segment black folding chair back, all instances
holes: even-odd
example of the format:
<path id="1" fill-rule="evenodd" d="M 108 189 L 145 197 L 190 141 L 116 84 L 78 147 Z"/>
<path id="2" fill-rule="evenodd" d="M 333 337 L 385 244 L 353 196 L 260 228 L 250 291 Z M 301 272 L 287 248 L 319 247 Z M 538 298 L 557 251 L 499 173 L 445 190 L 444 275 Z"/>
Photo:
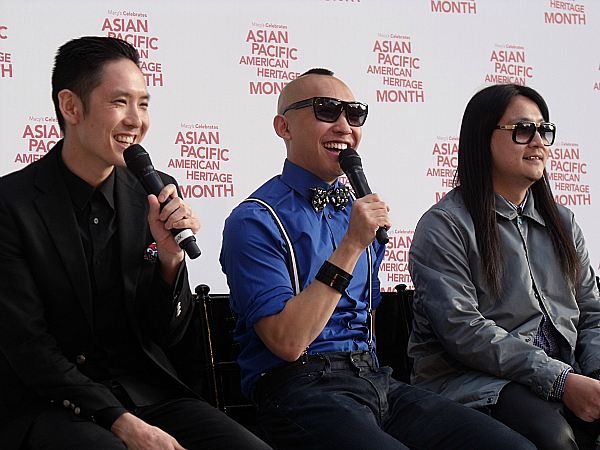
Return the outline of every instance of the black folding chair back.
<path id="1" fill-rule="evenodd" d="M 395 291 L 387 292 L 382 292 L 382 302 L 376 310 L 375 319 L 375 331 L 377 355 L 381 366 L 387 365 L 393 368 L 393 378 L 406 383 L 410 383 L 410 376 L 412 365 L 407 353 L 408 340 L 412 329 L 412 324 L 414 316 L 412 306 L 414 290 L 407 290 L 405 284 L 400 284 L 395 287 Z"/>

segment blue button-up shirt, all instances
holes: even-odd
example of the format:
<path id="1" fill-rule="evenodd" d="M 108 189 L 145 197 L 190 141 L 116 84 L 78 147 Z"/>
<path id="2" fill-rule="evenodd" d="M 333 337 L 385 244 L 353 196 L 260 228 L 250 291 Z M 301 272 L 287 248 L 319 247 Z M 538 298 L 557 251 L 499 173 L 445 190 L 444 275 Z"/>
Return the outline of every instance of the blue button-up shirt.
<path id="1" fill-rule="evenodd" d="M 249 398 L 251 389 L 261 375 L 285 362 L 267 348 L 252 327 L 263 318 L 280 312 L 294 293 L 286 260 L 287 246 L 269 212 L 260 203 L 242 203 L 235 208 L 225 223 L 220 261 L 229 284 L 231 305 L 238 317 L 234 336 L 241 346 L 241 353 L 238 360 L 242 370 L 242 390 Z M 286 160 L 282 174 L 271 179 L 251 195 L 267 202 L 276 210 L 291 238 L 297 257 L 303 289 L 312 283 L 320 267 L 340 243 L 348 228 L 352 199 L 345 210 L 337 210 L 330 202 L 321 213 L 315 213 L 310 204 L 311 188 L 317 186 L 327 189 L 333 187 L 306 170 Z M 372 308 L 376 307 L 381 299 L 378 269 L 386 249 L 375 241 L 369 249 L 373 255 L 371 268 L 364 251 L 353 270 L 353 278 L 324 329 L 307 350 L 309 354 L 338 351 L 351 351 L 367 349 L 368 270 L 373 271 Z M 337 180 L 334 187 L 342 185 Z"/>

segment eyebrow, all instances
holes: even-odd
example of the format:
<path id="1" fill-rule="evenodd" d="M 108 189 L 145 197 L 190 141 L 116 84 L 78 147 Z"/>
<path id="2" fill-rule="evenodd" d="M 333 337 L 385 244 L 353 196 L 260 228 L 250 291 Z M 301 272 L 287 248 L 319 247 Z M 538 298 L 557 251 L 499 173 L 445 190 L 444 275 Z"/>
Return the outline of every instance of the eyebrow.
<path id="1" fill-rule="evenodd" d="M 130 98 L 134 96 L 128 91 L 118 89 L 118 90 L 113 91 L 112 94 L 114 96 L 124 96 Z M 151 95 L 148 93 L 140 97 L 142 99 L 148 100 L 149 102 Z"/>
<path id="2" fill-rule="evenodd" d="M 512 122 L 516 123 L 522 121 L 531 121 L 536 123 L 547 122 L 547 121 L 542 115 L 540 121 L 534 120 L 530 118 L 526 118 L 522 116 L 516 116 L 510 119 L 509 118 L 509 122 Z"/>

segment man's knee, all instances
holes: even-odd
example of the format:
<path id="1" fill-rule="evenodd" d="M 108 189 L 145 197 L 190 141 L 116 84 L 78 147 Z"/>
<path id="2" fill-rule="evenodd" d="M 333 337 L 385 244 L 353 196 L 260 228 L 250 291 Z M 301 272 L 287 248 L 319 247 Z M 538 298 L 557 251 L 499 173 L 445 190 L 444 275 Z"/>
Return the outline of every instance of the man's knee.
<path id="1" fill-rule="evenodd" d="M 49 408 L 38 415 L 32 423 L 23 444 L 23 448 L 42 449 L 54 449 L 59 448 L 67 450 L 96 449 L 96 448 L 122 450 L 126 449 L 125 444 L 111 432 L 94 423 L 73 416 L 72 412 L 55 408 Z"/>
<path id="2" fill-rule="evenodd" d="M 535 443 L 539 450 L 559 450 L 578 449 L 572 429 L 566 420 L 553 421 L 549 422 L 540 417 L 538 421 L 532 421 L 528 430 L 523 432 L 531 441 Z"/>

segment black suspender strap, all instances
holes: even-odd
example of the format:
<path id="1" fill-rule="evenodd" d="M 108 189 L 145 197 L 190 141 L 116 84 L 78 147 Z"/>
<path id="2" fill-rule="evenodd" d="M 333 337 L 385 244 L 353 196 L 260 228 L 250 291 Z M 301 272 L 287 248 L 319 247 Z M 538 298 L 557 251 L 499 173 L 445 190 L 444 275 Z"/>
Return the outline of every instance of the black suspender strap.
<path id="1" fill-rule="evenodd" d="M 302 290 L 302 286 L 296 253 L 291 240 L 280 218 L 273 207 L 268 203 L 261 199 L 253 197 L 249 197 L 241 203 L 251 202 L 255 202 L 260 204 L 267 209 L 267 210 L 271 215 L 288 247 L 288 252 L 286 256 L 287 260 L 288 272 L 289 270 L 292 285 L 295 295 L 298 295 Z"/>
<path id="2" fill-rule="evenodd" d="M 288 247 L 288 252 L 286 256 L 288 269 L 295 295 L 298 295 L 302 290 L 302 285 L 296 253 L 291 240 L 280 218 L 273 207 L 264 200 L 254 197 L 249 197 L 241 203 L 254 202 L 261 204 L 271 215 Z M 373 328 L 372 299 L 372 263 L 371 246 L 366 248 L 368 264 L 368 295 L 369 303 L 367 313 L 367 321 L 368 337 L 367 342 L 370 348 L 372 348 L 373 336 L 372 332 Z"/>

